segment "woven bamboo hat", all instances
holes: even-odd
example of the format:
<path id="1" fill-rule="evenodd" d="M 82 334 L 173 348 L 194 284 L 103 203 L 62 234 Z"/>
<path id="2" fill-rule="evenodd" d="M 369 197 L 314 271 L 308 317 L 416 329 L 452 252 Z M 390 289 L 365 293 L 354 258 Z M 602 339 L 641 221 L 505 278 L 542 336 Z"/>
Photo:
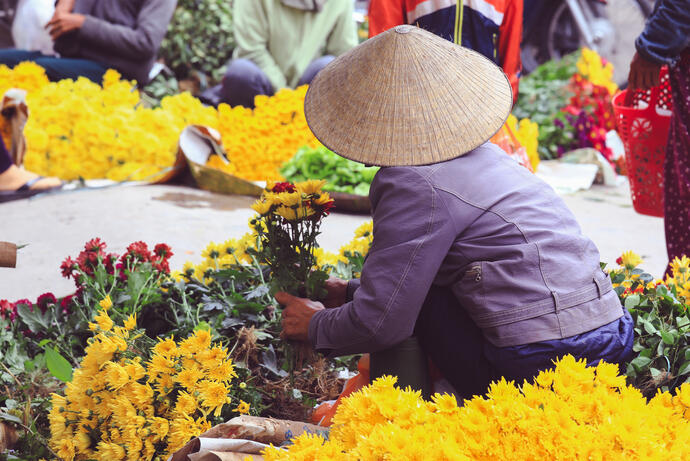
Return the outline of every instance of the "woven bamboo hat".
<path id="1" fill-rule="evenodd" d="M 493 63 L 481 54 L 454 44 L 420 28 L 403 24 L 370 39 L 339 57 L 321 71 L 311 83 L 305 98 L 305 113 L 308 124 L 314 134 L 325 146 L 342 156 L 361 163 L 383 166 L 421 165 L 445 161 L 465 154 L 491 138 L 503 125 L 512 108 L 512 90 L 506 75 Z"/>

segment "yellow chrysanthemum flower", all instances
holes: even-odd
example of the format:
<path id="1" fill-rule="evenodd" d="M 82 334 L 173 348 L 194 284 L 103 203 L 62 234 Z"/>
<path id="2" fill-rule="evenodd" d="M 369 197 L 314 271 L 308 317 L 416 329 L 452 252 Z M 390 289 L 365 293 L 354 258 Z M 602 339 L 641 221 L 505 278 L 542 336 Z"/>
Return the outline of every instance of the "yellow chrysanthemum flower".
<path id="1" fill-rule="evenodd" d="M 241 414 L 248 414 L 250 409 L 250 404 L 240 399 L 240 403 L 238 405 L 235 409 L 235 411 Z"/>
<path id="2" fill-rule="evenodd" d="M 105 311 L 106 311 L 111 308 L 113 304 L 109 294 L 106 297 L 99 302 L 100 307 Z"/>
<path id="3" fill-rule="evenodd" d="M 620 263 L 619 264 L 623 266 L 627 269 L 630 270 L 634 269 L 640 265 L 643 261 L 641 257 L 632 251 L 630 250 L 625 252 L 621 255 L 619 259 Z"/>

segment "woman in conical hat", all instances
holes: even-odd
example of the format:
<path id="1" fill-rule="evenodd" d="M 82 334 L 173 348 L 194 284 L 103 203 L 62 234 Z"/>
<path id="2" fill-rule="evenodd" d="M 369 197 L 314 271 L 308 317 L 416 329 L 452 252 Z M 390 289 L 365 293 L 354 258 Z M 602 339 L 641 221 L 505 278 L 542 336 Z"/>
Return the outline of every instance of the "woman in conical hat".
<path id="1" fill-rule="evenodd" d="M 275 297 L 283 306 L 283 337 L 310 342 L 316 350 L 334 356 L 385 350 L 415 335 L 428 356 L 462 398 L 485 392 L 490 381 L 498 378 L 525 379 L 552 365 L 552 360 L 568 353 L 595 362 L 623 363 L 632 356 L 633 322 L 620 302 L 608 276 L 601 270 L 599 253 L 593 242 L 583 235 L 572 213 L 549 186 L 520 166 L 496 146 L 486 142 L 503 124 L 512 106 L 511 88 L 503 72 L 484 57 L 412 26 L 399 26 L 375 37 L 335 60 L 316 77 L 305 98 L 305 113 L 310 127 L 320 141 L 338 154 L 363 163 L 382 166 L 370 187 L 373 218 L 373 243 L 359 279 L 347 281 L 329 280 L 329 297 L 322 303 L 280 293 Z"/>

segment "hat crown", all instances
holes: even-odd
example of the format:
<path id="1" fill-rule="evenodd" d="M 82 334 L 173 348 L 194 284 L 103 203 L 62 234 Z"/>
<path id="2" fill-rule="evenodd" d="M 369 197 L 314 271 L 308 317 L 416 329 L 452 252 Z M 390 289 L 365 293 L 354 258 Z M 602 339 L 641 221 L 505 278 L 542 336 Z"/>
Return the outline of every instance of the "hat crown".
<path id="1" fill-rule="evenodd" d="M 464 154 L 485 142 L 503 125 L 512 107 L 512 91 L 506 75 L 492 62 L 480 54 L 459 46 L 414 26 L 404 25 L 395 27 L 368 40 L 336 59 L 319 73 L 310 86 L 305 101 L 305 114 L 309 125 L 315 135 L 326 147 L 347 158 L 364 163 L 383 166 L 428 164 L 444 161 Z"/>

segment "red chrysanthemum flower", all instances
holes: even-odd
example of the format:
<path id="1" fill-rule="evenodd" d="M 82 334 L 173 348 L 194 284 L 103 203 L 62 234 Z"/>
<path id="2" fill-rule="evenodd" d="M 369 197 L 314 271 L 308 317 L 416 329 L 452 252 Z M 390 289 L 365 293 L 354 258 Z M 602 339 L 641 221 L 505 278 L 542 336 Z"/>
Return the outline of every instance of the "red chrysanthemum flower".
<path id="1" fill-rule="evenodd" d="M 294 184 L 287 182 L 280 182 L 275 184 L 272 190 L 272 192 L 276 193 L 287 192 L 291 193 L 296 191 L 296 187 Z"/>
<path id="2" fill-rule="evenodd" d="M 61 300 L 60 305 L 61 310 L 63 314 L 68 315 L 71 313 L 71 307 L 72 301 L 75 295 L 73 294 L 74 295 L 70 295 L 66 296 Z"/>
<path id="3" fill-rule="evenodd" d="M 70 278 L 72 275 L 76 266 L 77 266 L 77 262 L 70 257 L 68 257 L 61 263 L 60 267 L 61 273 L 64 278 Z"/>
<path id="4" fill-rule="evenodd" d="M 174 254 L 171 250 L 170 246 L 164 243 L 160 243 L 156 245 L 154 249 L 154 253 L 159 257 L 165 259 L 163 260 L 167 260 Z"/>
<path id="5" fill-rule="evenodd" d="M 84 247 L 85 251 L 90 252 L 94 252 L 98 254 L 105 250 L 106 246 L 106 243 L 101 241 L 100 238 L 94 238 L 85 243 Z"/>
<path id="6" fill-rule="evenodd" d="M 53 304 L 57 303 L 57 299 L 53 293 L 48 292 L 39 296 L 36 303 L 41 310 L 42 313 L 45 313 L 46 309 L 47 309 L 49 304 Z"/>

